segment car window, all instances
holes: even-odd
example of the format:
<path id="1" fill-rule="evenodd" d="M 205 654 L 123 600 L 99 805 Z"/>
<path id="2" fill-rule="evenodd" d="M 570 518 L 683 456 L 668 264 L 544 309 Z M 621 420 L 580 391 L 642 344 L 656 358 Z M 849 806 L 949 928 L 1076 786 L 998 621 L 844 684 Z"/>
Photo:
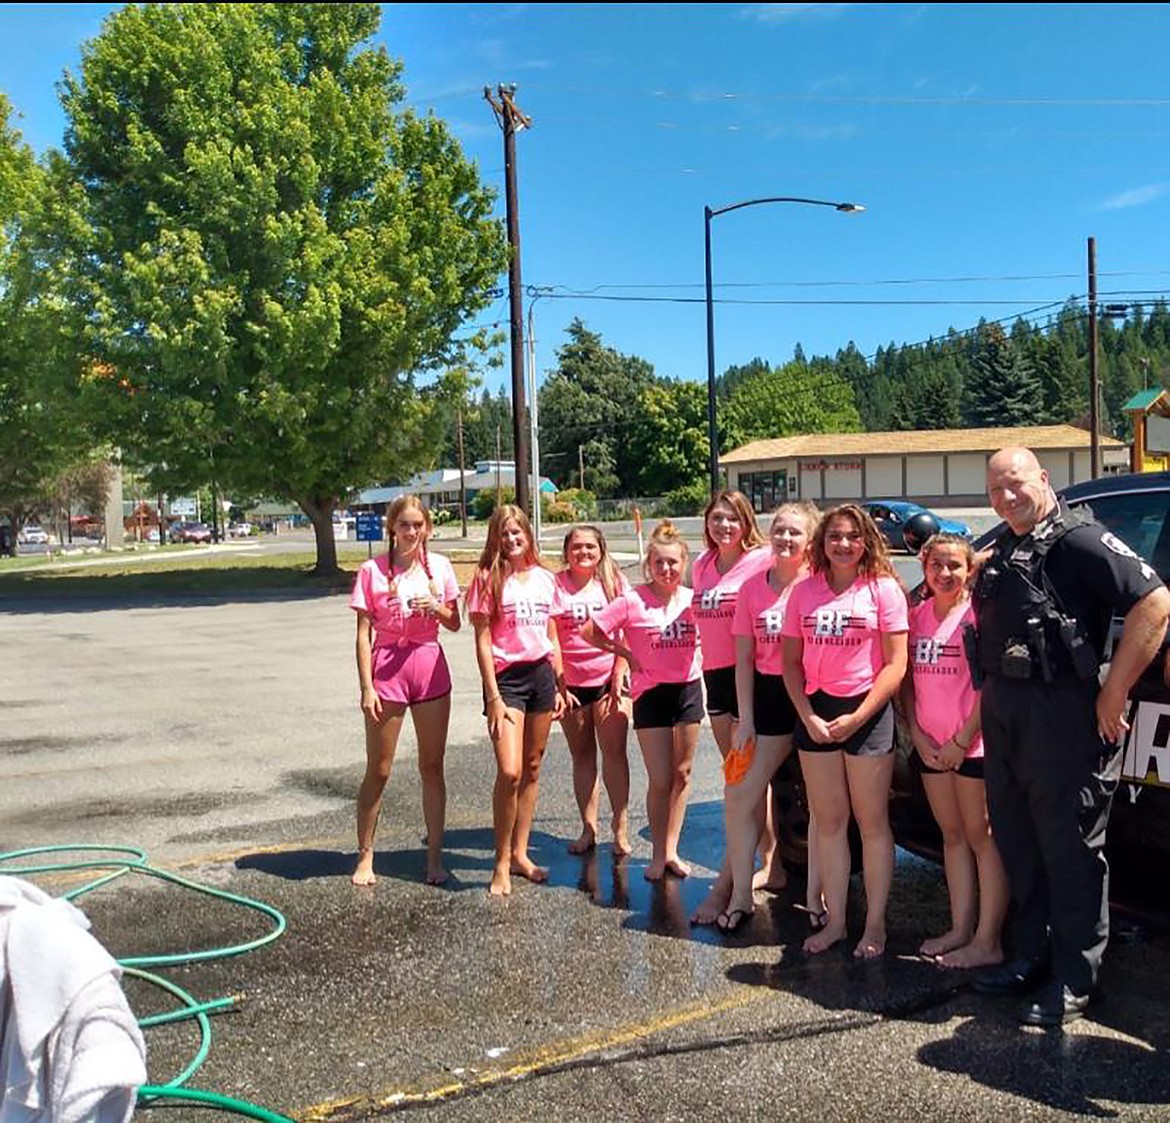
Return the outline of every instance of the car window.
<path id="1" fill-rule="evenodd" d="M 1110 495 L 1096 498 L 1089 504 L 1096 518 L 1138 554 L 1150 562 L 1163 579 L 1170 575 L 1170 490 Z"/>

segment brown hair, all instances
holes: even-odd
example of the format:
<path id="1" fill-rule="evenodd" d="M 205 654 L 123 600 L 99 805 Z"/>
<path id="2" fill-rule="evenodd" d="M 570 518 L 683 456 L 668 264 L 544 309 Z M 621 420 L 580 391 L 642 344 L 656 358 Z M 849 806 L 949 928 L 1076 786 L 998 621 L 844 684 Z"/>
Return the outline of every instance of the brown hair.
<path id="1" fill-rule="evenodd" d="M 398 497 L 390 504 L 386 516 L 386 527 L 392 564 L 396 544 L 393 526 L 404 511 L 411 508 L 416 509 L 424 516 L 424 533 L 419 548 L 419 557 L 428 579 L 431 591 L 434 596 L 439 597 L 442 592 L 432 573 L 427 548 L 427 543 L 433 531 L 433 521 L 429 510 L 417 495 L 404 494 Z"/>
<path id="2" fill-rule="evenodd" d="M 717 546 L 711 538 L 707 529 L 707 521 L 714 508 L 722 502 L 732 508 L 744 529 L 742 544 L 744 550 L 749 550 L 764 544 L 766 540 L 760 531 L 751 504 L 739 490 L 724 490 L 714 493 L 703 512 L 703 538 L 705 546 L 710 550 L 717 550 Z"/>
<path id="3" fill-rule="evenodd" d="M 684 570 L 689 556 L 689 550 L 686 543 L 673 523 L 668 519 L 663 519 L 654 529 L 651 533 L 642 564 L 643 575 L 648 583 L 653 583 L 653 578 L 650 569 L 650 558 L 655 548 L 663 546 L 677 546 L 681 547 Z"/>
<path id="4" fill-rule="evenodd" d="M 605 537 L 599 528 L 591 524 L 581 524 L 570 529 L 564 537 L 562 548 L 562 559 L 565 565 L 569 565 L 569 548 L 574 535 L 580 532 L 585 532 L 593 535 L 600 549 L 600 557 L 597 569 L 597 577 L 602 586 L 607 601 L 612 601 L 617 594 L 621 584 L 620 571 L 609 553 Z"/>
<path id="5" fill-rule="evenodd" d="M 952 545 L 961 547 L 965 555 L 968 568 L 968 586 L 972 578 L 975 556 L 975 551 L 969 539 L 962 535 L 951 532 L 940 531 L 929 537 L 923 545 L 918 555 L 925 575 L 931 554 L 936 547 Z M 924 582 L 924 586 L 919 599 L 924 599 L 933 595 L 928 582 Z"/>
<path id="6" fill-rule="evenodd" d="M 862 536 L 864 551 L 859 566 L 859 576 L 871 581 L 881 577 L 892 577 L 901 584 L 890 558 L 885 539 L 868 513 L 857 504 L 847 503 L 833 507 L 824 514 L 812 538 L 809 550 L 810 563 L 814 573 L 823 574 L 829 571 L 830 565 L 825 548 L 825 542 L 829 527 L 835 518 L 847 518 L 853 521 Z"/>
<path id="7" fill-rule="evenodd" d="M 542 562 L 536 550 L 531 525 L 523 509 L 510 503 L 496 506 L 489 520 L 486 541 L 480 557 L 477 570 L 468 588 L 468 597 L 474 589 L 478 589 L 481 596 L 485 594 L 490 597 L 492 606 L 490 618 L 493 623 L 499 619 L 503 586 L 507 575 L 508 561 L 503 557 L 501 548 L 503 527 L 508 520 L 515 520 L 525 535 L 528 546 L 523 558 L 524 567 L 542 566 Z"/>

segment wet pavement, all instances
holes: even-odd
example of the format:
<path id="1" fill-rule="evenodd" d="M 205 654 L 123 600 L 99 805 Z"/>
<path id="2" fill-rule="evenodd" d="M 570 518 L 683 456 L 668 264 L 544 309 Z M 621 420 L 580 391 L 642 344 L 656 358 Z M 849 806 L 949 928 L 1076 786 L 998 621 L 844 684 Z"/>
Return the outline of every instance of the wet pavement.
<path id="1" fill-rule="evenodd" d="M 635 854 L 617 863 L 607 842 L 585 859 L 564 851 L 578 827 L 564 740 L 554 732 L 542 777 L 533 855 L 552 870 L 547 886 L 518 882 L 510 900 L 490 899 L 492 758 L 479 710 L 470 631 L 444 638 L 456 681 L 448 769 L 448 886 L 422 885 L 421 813 L 412 734 L 405 732 L 383 809 L 373 889 L 352 888 L 352 799 L 362 770 L 350 619 L 343 596 L 294 600 L 209 600 L 59 607 L 0 605 L 0 849 L 71 843 L 142 845 L 154 862 L 203 884 L 269 903 L 289 924 L 280 939 L 245 955 L 159 970 L 201 1000 L 243 993 L 239 1009 L 213 1016 L 211 1054 L 191 1083 L 308 1120 L 373 1119 L 404 1111 L 421 1120 L 521 1119 L 1065 1119 L 1080 1116 L 1150 1120 L 1170 1118 L 1170 934 L 1124 921 L 1117 926 L 1103 976 L 1106 1001 L 1064 1032 L 1020 1029 L 1012 1016 L 1017 1004 L 975 996 L 962 973 L 945 972 L 914 957 L 919 941 L 945 924 L 946 901 L 940 868 L 899 852 L 886 958 L 862 964 L 835 950 L 813 960 L 798 951 L 806 930 L 799 882 L 778 896 L 759 895 L 753 921 L 732 939 L 688 924 L 722 856 L 720 774 L 710 733 L 704 730 L 682 851 L 695 865 L 693 877 L 652 887 L 641 876 L 650 852 L 643 811 L 644 773 L 631 736 Z M 119 957 L 228 946 L 263 937 L 272 923 L 253 911 L 131 873 L 79 900 L 103 942 Z M 163 1084 L 187 1065 L 199 1041 L 188 1023 L 148 1031 L 150 1079 Z M 153 987 L 128 978 L 126 990 L 141 1015 L 173 1004 Z M 209 1112 L 167 1107 L 164 1119 L 208 1118 Z M 850 927 L 859 932 L 860 884 Z M 77 885 L 73 877 L 50 882 L 57 891 Z"/>

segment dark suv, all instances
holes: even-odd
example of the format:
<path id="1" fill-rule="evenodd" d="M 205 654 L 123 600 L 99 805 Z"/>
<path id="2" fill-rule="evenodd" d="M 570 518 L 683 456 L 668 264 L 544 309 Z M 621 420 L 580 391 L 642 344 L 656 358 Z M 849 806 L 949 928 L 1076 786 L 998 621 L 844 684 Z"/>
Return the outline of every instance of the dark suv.
<path id="1" fill-rule="evenodd" d="M 1108 832 L 1107 852 L 1111 867 L 1111 898 L 1114 903 L 1146 908 L 1165 895 L 1156 858 L 1170 858 L 1170 659 L 1166 645 L 1132 690 L 1121 785 L 1115 797 Z M 1073 508 L 1087 504 L 1101 523 L 1138 553 L 1170 584 L 1170 472 L 1112 476 L 1073 485 L 1059 493 Z M 919 779 L 908 767 L 910 744 L 905 728 L 899 727 L 898 750 L 891 815 L 897 842 L 910 851 L 936 858 L 941 855 L 941 843 Z M 976 548 L 987 545 L 998 531 L 998 527 L 977 539 Z M 1121 619 L 1115 619 L 1109 647 L 1120 633 Z"/>

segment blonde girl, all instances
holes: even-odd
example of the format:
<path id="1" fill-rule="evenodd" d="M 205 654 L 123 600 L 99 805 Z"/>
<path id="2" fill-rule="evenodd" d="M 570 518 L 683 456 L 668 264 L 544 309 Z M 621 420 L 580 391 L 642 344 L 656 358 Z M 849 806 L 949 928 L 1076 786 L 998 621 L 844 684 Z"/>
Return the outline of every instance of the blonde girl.
<path id="1" fill-rule="evenodd" d="M 632 674 L 633 721 L 648 773 L 647 811 L 652 841 L 652 859 L 643 876 L 657 882 L 667 874 L 685 878 L 691 871 L 678 852 L 703 708 L 701 678 L 692 590 L 682 584 L 688 556 L 687 546 L 670 520 L 664 520 L 651 534 L 643 567 L 645 582 L 620 594 L 580 629 L 583 639 L 627 661 Z"/>
<path id="2" fill-rule="evenodd" d="M 536 805 L 540 767 L 552 721 L 561 716 L 565 703 L 557 683 L 562 680 L 561 658 L 552 613 L 556 592 L 554 576 L 541 565 L 527 516 L 521 508 L 507 504 L 497 507 L 489 520 L 487 539 L 467 595 L 467 609 L 475 630 L 476 654 L 484 692 L 484 711 L 498 766 L 493 795 L 495 862 L 489 892 L 496 897 L 511 894 L 513 873 L 536 883 L 547 880 L 547 871 L 532 861 L 527 850 Z"/>
<path id="3" fill-rule="evenodd" d="M 578 525 L 565 535 L 562 552 L 564 567 L 556 576 L 557 602 L 554 611 L 564 671 L 567 708 L 561 720 L 573 763 L 573 786 L 582 821 L 581 835 L 567 847 L 572 854 L 585 854 L 595 847 L 598 836 L 599 792 L 597 758 L 600 749 L 603 777 L 612 810 L 613 853 L 620 858 L 630 854 L 627 815 L 630 783 L 627 744 L 630 715 L 628 666 L 624 660 L 582 639 L 581 627 L 630 586 L 610 556 L 603 532 L 593 525 Z"/>
<path id="4" fill-rule="evenodd" d="M 976 625 L 968 589 L 975 558 L 969 541 L 955 534 L 937 533 L 924 544 L 920 555 L 929 595 L 911 609 L 909 625 L 911 672 L 903 684 L 901 700 L 915 749 L 912 765 L 921 773 L 927 797 L 943 837 L 944 861 L 951 911 L 951 925 L 947 932 L 923 942 L 920 952 L 948 968 L 972 968 L 1002 963 L 1001 933 L 1009 898 L 1006 874 L 990 830 L 984 780 L 979 694 L 973 683 L 963 634 Z"/>
<path id="5" fill-rule="evenodd" d="M 444 759 L 450 709 L 451 680 L 447 662 L 438 640 L 440 625 L 452 632 L 459 630 L 458 588 L 452 567 L 445 557 L 429 552 L 427 543 L 433 529 L 429 511 L 416 496 L 399 496 L 386 513 L 390 545 L 386 554 L 361 564 L 349 602 L 357 620 L 356 657 L 360 691 L 360 707 L 365 719 L 366 769 L 357 800 L 358 861 L 351 879 L 355 885 L 374 885 L 374 839 L 381 803 L 406 711 L 410 711 L 416 735 L 427 838 L 426 882 L 439 885 L 447 879 L 442 857 L 445 811 Z"/>

